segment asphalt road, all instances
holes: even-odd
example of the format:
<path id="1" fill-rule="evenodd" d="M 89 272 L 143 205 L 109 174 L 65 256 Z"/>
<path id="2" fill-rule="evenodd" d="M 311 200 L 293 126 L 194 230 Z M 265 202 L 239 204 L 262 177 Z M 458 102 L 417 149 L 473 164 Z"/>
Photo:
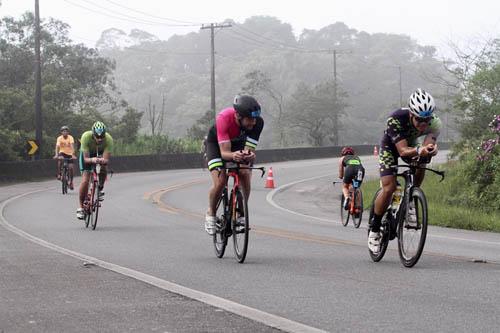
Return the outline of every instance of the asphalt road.
<path id="1" fill-rule="evenodd" d="M 2 198 L 41 189 L 3 203 L 3 223 L 10 231 L 0 228 L 0 253 L 9 253 L 0 262 L 11 273 L 1 278 L 0 291 L 9 301 L 0 303 L 0 331 L 26 331 L 30 327 L 35 331 L 102 331 L 125 331 L 269 331 L 274 327 L 297 332 L 318 329 L 328 331 L 494 331 L 498 329 L 500 308 L 500 235 L 430 227 L 425 251 L 416 267 L 407 270 L 400 264 L 394 241 L 382 262 L 374 263 L 369 259 L 366 244 L 366 219 L 359 230 L 339 225 L 338 196 L 340 190 L 331 187 L 337 171 L 337 158 L 272 164 L 277 190 L 264 189 L 265 180 L 254 176 L 250 207 L 252 229 L 247 259 L 244 264 L 237 264 L 229 245 L 223 260 L 215 258 L 211 238 L 203 231 L 203 219 L 209 182 L 207 171 L 189 170 L 143 173 L 117 174 L 109 181 L 97 231 L 88 230 L 75 218 L 76 194 L 61 196 L 56 181 L 3 188 Z M 363 160 L 369 174 L 376 174 L 376 161 L 372 156 Z M 72 295 L 81 306 L 70 306 L 56 302 L 68 299 L 60 295 Z M 42 247 L 19 237 L 21 231 L 30 234 Z M 18 257 L 11 251 L 17 247 L 23 255 Z M 28 318 L 44 313 L 32 323 Z M 83 260 L 97 265 L 84 266 Z M 37 266 L 38 259 L 47 264 Z"/>

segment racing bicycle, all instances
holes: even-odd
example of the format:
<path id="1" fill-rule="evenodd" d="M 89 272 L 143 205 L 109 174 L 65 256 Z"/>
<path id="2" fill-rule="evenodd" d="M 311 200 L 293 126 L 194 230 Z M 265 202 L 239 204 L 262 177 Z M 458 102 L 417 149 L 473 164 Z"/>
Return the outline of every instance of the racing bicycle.
<path id="1" fill-rule="evenodd" d="M 265 173 L 265 167 L 254 167 L 242 166 L 233 162 L 226 162 L 224 167 L 219 168 L 219 175 L 223 172 L 227 174 L 226 181 L 221 197 L 216 206 L 216 215 L 215 232 L 213 236 L 213 242 L 216 255 L 219 258 L 223 258 L 229 237 L 233 236 L 233 245 L 236 258 L 239 263 L 243 263 L 246 257 L 248 246 L 249 230 L 250 232 L 249 221 L 249 214 L 248 210 L 247 199 L 241 187 L 239 175 L 239 170 L 250 169 L 262 170 L 261 178 Z"/>
<path id="2" fill-rule="evenodd" d="M 419 166 L 420 161 L 417 159 L 403 165 L 397 165 L 397 168 L 405 168 L 406 170 L 397 174 L 397 178 L 404 180 L 404 185 L 399 206 L 389 205 L 383 217 L 380 230 L 382 235 L 379 252 L 375 253 L 369 249 L 369 253 L 372 260 L 376 262 L 380 261 L 384 256 L 388 246 L 389 241 L 398 238 L 398 251 L 401 263 L 406 267 L 413 267 L 418 261 L 422 253 L 425 244 L 428 224 L 428 207 L 426 198 L 422 189 L 414 185 L 414 177 L 418 169 L 428 170 L 440 176 L 440 182 L 443 181 L 445 175 L 444 171 Z M 378 189 L 373 199 L 370 214 L 370 222 L 374 213 L 374 204 L 375 200 L 382 189 Z"/>

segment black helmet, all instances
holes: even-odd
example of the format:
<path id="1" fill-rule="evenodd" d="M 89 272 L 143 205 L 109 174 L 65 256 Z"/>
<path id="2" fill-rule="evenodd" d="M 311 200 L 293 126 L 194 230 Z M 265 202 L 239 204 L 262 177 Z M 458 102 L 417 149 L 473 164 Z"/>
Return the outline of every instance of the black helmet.
<path id="1" fill-rule="evenodd" d="M 60 132 L 64 131 L 65 130 L 69 131 L 69 130 L 68 126 L 63 126 L 60 128 Z"/>
<path id="2" fill-rule="evenodd" d="M 234 99 L 233 106 L 234 108 L 241 117 L 248 117 L 255 118 L 259 117 L 261 112 L 261 108 L 259 104 L 254 97 L 247 95 L 236 95 Z"/>

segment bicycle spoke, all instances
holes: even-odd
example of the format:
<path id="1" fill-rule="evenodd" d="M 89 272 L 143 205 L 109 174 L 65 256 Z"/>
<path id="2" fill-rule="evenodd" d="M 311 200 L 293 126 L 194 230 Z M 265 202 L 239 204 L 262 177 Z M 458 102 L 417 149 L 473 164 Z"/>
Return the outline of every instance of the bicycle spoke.
<path id="1" fill-rule="evenodd" d="M 398 248 L 401 261 L 405 267 L 412 267 L 417 263 L 422 253 L 425 244 L 427 229 L 427 204 L 422 190 L 414 187 L 411 200 L 409 204 L 413 204 L 415 214 L 412 214 L 409 208 L 405 208 L 405 212 L 409 211 L 409 213 L 403 214 L 400 222 L 398 236 Z"/>

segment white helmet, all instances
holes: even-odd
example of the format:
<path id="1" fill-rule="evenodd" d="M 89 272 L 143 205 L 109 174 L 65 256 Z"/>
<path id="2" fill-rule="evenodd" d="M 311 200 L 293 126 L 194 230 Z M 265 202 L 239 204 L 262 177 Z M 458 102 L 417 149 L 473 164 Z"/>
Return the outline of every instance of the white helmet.
<path id="1" fill-rule="evenodd" d="M 426 118 L 431 117 L 435 108 L 435 103 L 433 97 L 428 93 L 422 89 L 418 88 L 409 98 L 408 103 L 409 108 L 411 113 L 417 117 Z"/>

